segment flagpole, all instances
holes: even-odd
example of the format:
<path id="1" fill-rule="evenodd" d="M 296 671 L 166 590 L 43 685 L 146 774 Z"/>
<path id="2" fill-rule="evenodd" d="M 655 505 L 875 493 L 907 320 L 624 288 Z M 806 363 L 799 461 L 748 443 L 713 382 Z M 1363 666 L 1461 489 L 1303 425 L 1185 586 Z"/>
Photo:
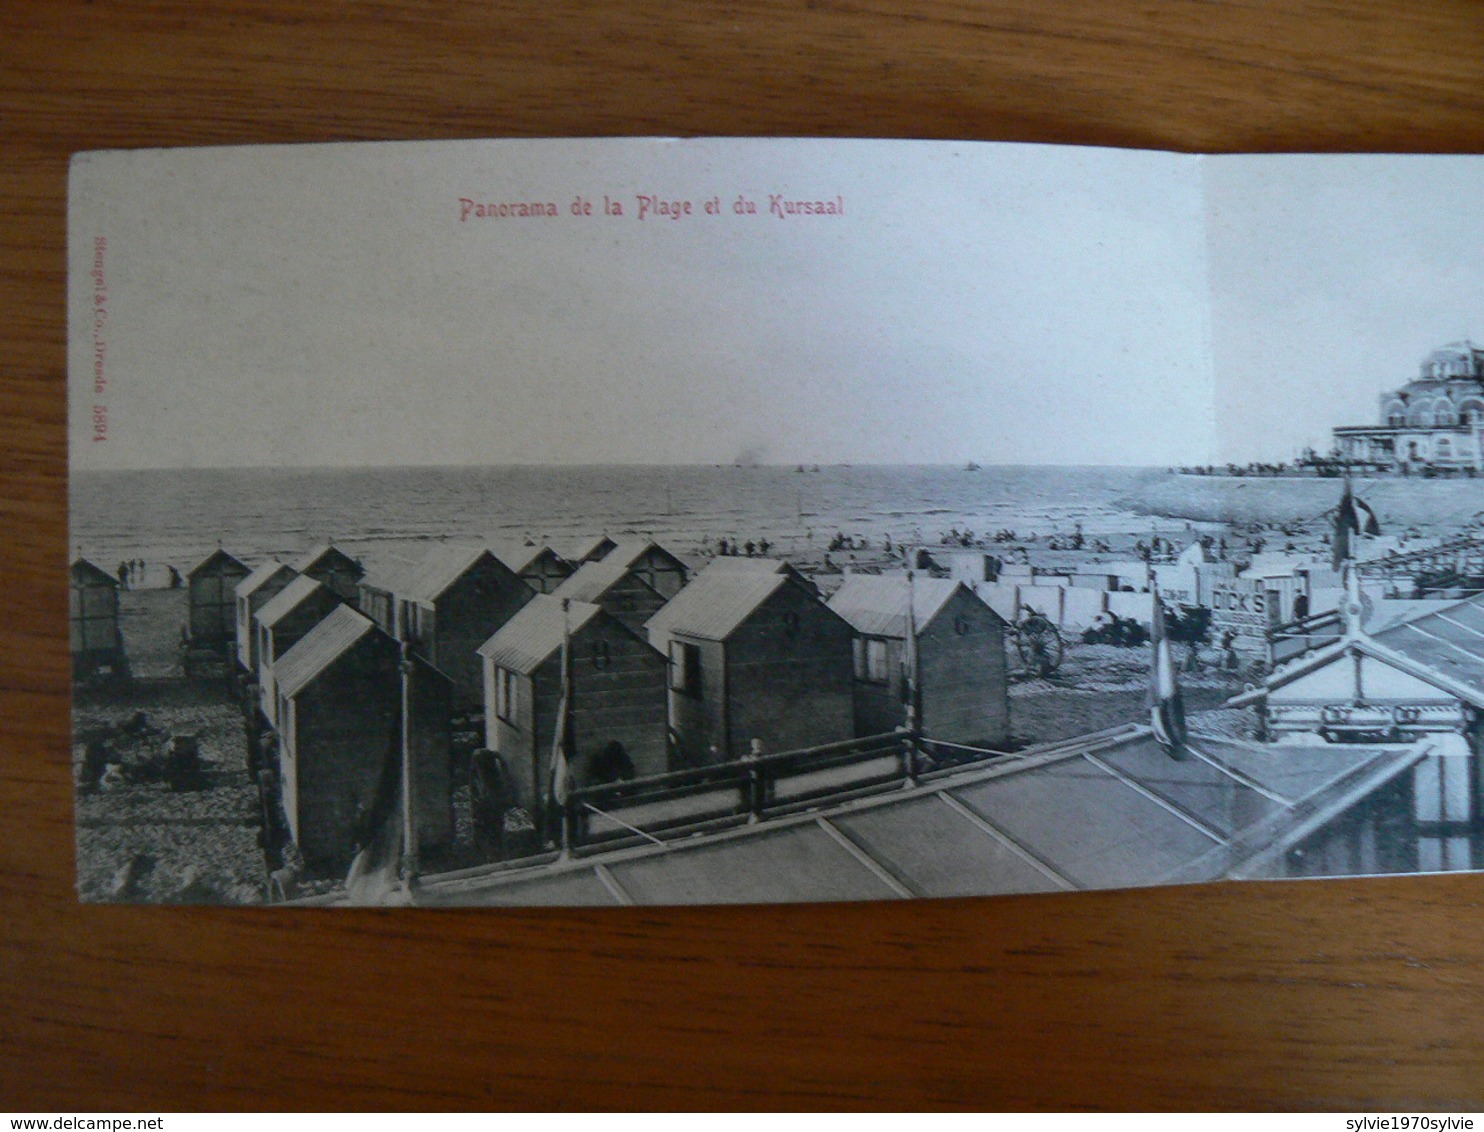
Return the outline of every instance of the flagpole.
<path id="1" fill-rule="evenodd" d="M 913 571 L 908 571 L 907 578 L 908 599 L 906 614 L 906 635 L 904 653 L 904 677 L 906 684 L 907 699 L 906 706 L 906 722 L 909 733 L 915 733 L 918 724 L 916 694 L 918 677 L 917 670 L 917 650 L 915 612 L 915 575 Z"/>
<path id="2" fill-rule="evenodd" d="M 570 768 L 568 762 L 568 753 L 571 747 L 571 660 L 570 599 L 561 598 L 562 632 L 560 659 L 561 695 L 557 725 L 553 738 L 550 805 L 557 809 L 559 823 L 559 847 L 562 858 L 570 854 L 572 834 L 568 802 Z"/>
<path id="3" fill-rule="evenodd" d="M 907 734 L 907 748 L 905 756 L 908 784 L 915 779 L 915 752 L 920 724 L 918 706 L 918 657 L 915 614 L 915 573 L 909 569 L 907 576 L 906 638 L 904 644 L 904 674 L 906 697 L 906 707 L 905 718 Z"/>
<path id="4" fill-rule="evenodd" d="M 411 678 L 413 663 L 410 657 L 409 643 L 404 639 L 399 644 L 399 667 L 401 682 L 401 735 L 403 816 L 402 825 L 403 855 L 403 876 L 406 892 L 411 895 L 415 885 L 419 866 L 416 824 L 416 784 L 413 763 L 411 716 Z"/>
<path id="5" fill-rule="evenodd" d="M 1165 626 L 1162 603 L 1157 583 L 1152 588 L 1153 604 L 1151 626 L 1151 696 L 1150 723 L 1154 738 L 1172 759 L 1179 761 L 1187 758 L 1186 745 L 1187 737 L 1182 696 L 1178 684 Z"/>

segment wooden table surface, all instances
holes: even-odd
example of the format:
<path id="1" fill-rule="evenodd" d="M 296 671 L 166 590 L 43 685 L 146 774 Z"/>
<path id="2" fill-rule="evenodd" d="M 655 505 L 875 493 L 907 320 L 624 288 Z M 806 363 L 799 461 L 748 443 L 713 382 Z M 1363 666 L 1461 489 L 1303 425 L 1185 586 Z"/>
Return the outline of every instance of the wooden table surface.
<path id="1" fill-rule="evenodd" d="M 485 4 L 29 3 L 0 3 L 0 359 L 3 574 L 0 647 L 0 1108 L 58 1110 L 325 1107 L 1316 1107 L 1375 1110 L 1484 1105 L 1484 876 L 1273 884 L 892 905 L 665 910 L 398 913 L 81 907 L 74 902 L 65 612 L 64 274 L 65 176 L 70 152 L 97 147 L 442 137 L 615 134 L 847 135 L 1052 141 L 1203 150 L 1484 151 L 1484 6 L 1460 2 L 1294 3 L 1138 0 L 1084 4 L 1003 0 L 877 0 L 579 4 L 566 0 Z"/>

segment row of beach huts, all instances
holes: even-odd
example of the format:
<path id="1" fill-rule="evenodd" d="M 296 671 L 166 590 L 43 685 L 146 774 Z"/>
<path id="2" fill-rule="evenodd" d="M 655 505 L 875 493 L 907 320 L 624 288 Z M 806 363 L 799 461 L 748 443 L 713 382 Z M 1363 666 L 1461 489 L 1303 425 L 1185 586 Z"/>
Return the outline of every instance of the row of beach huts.
<path id="1" fill-rule="evenodd" d="M 229 657 L 242 693 L 253 767 L 279 802 L 288 833 L 311 869 L 342 870 L 379 816 L 406 758 L 413 771 L 418 849 L 436 853 L 454 839 L 453 790 L 469 769 L 456 763 L 454 732 L 473 728 L 484 745 L 474 755 L 496 766 L 503 807 L 527 812 L 539 829 L 551 795 L 559 730 L 573 786 L 636 779 L 889 733 L 908 724 L 939 741 L 987 751 L 1004 748 L 1009 732 L 1004 620 L 962 580 L 893 574 L 849 577 L 826 599 L 809 577 L 779 559 L 720 557 L 695 566 L 647 537 L 601 537 L 561 554 L 546 544 L 504 548 L 437 544 L 402 568 L 374 575 L 335 545 L 321 545 L 293 561 L 249 566 L 220 548 L 188 574 L 190 648 Z M 75 675 L 127 667 L 117 623 L 118 582 L 81 558 L 72 567 L 72 637 Z"/>

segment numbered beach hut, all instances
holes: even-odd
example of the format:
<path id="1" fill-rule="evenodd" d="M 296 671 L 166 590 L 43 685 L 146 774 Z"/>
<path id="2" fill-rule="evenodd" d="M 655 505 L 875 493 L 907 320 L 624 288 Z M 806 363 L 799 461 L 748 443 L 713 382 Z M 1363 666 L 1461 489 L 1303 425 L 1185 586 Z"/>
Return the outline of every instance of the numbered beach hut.
<path id="1" fill-rule="evenodd" d="M 400 644 L 351 607 L 341 603 L 279 658 L 276 667 L 280 795 L 291 835 L 307 862 L 316 869 L 342 871 L 348 866 L 379 793 L 398 792 L 402 765 L 403 676 Z M 449 744 L 449 680 L 430 665 L 415 657 L 408 660 L 409 737 L 415 771 L 416 824 L 420 849 L 427 851 L 447 845 L 453 836 Z"/>
<path id="2" fill-rule="evenodd" d="M 333 610 L 343 604 L 341 597 L 321 583 L 301 574 L 264 605 L 256 617 L 259 692 L 262 711 L 270 726 L 276 726 L 275 668 L 278 660 Z"/>
<path id="3" fill-rule="evenodd" d="M 554 595 L 538 595 L 478 649 L 484 668 L 486 745 L 502 756 L 523 805 L 538 810 L 544 806 L 551 782 L 551 756 L 562 696 L 561 652 L 564 634 L 570 643 L 572 749 L 569 763 L 577 785 L 658 774 L 668 770 L 665 658 L 644 639 L 594 604 L 568 600 L 564 619 L 562 599 Z"/>
<path id="4" fill-rule="evenodd" d="M 852 681 L 853 632 L 849 624 L 808 589 L 784 573 L 717 572 L 696 578 L 647 623 L 650 641 L 669 658 L 670 724 L 677 748 L 688 765 L 702 765 L 738 759 L 748 754 L 755 738 L 771 753 L 827 744 L 854 738 L 854 707 Z"/>
<path id="5" fill-rule="evenodd" d="M 189 609 L 189 634 L 194 647 L 230 648 L 235 644 L 237 623 L 235 590 L 252 572 L 248 566 L 225 550 L 217 548 L 188 573 Z"/>
<path id="6" fill-rule="evenodd" d="M 236 650 L 239 667 L 255 678 L 258 670 L 258 640 L 254 620 L 261 609 L 299 575 L 292 567 L 272 559 L 256 568 L 235 587 L 234 594 L 236 609 Z"/>
<path id="7" fill-rule="evenodd" d="M 78 557 L 72 564 L 69 573 L 69 635 L 74 679 L 87 678 L 105 669 L 116 675 L 127 675 L 127 664 L 122 636 L 119 626 L 119 581 L 85 558 Z"/>
<path id="8" fill-rule="evenodd" d="M 416 654 L 431 663 L 451 679 L 457 708 L 479 707 L 483 702 L 483 680 L 478 648 L 535 596 L 533 589 L 485 547 L 439 545 L 429 549 L 419 561 L 387 582 L 394 596 L 393 625 L 382 625 L 396 637 L 407 640 Z"/>
<path id="9" fill-rule="evenodd" d="M 323 543 L 306 552 L 291 564 L 296 572 L 310 577 L 320 582 L 337 594 L 347 603 L 354 605 L 359 600 L 359 584 L 365 573 L 364 567 L 357 561 L 330 543 Z"/>
<path id="10" fill-rule="evenodd" d="M 920 731 L 926 738 L 978 747 L 1001 748 L 1009 734 L 1008 682 L 1003 619 L 960 580 L 887 576 L 848 576 L 827 604 L 854 629 L 854 699 L 856 731 L 863 736 L 888 732 L 906 723 L 906 672 L 909 623 L 915 633 Z"/>
<path id="11" fill-rule="evenodd" d="M 617 557 L 611 555 L 600 561 L 585 563 L 551 594 L 556 598 L 598 605 L 638 635 L 643 636 L 645 623 L 664 606 L 666 599 Z"/>
<path id="12" fill-rule="evenodd" d="M 575 571 L 575 566 L 560 555 L 548 545 L 506 544 L 493 548 L 496 556 L 535 592 L 545 594 L 551 593 L 568 577 Z"/>

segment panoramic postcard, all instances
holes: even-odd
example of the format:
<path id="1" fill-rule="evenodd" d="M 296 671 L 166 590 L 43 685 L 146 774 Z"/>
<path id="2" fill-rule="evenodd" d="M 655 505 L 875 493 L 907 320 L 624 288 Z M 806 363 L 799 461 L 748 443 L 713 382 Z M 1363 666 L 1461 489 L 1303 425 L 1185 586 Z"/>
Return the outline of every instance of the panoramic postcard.
<path id="1" fill-rule="evenodd" d="M 69 223 L 70 605 L 78 894 L 83 901 L 330 905 L 607 905 L 932 898 L 1272 878 L 1405 874 L 1484 868 L 1484 258 L 1484 159 L 1467 157 L 1203 156 L 1051 146 L 887 141 L 612 139 L 364 144 L 86 153 L 73 160 Z"/>

